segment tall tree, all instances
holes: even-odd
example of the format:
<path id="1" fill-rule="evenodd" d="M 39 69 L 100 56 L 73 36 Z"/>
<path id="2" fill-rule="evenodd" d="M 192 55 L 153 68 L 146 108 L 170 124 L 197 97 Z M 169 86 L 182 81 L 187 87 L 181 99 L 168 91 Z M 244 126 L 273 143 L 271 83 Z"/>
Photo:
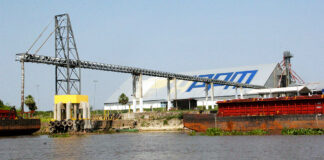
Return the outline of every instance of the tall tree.
<path id="1" fill-rule="evenodd" d="M 119 97 L 119 103 L 123 105 L 127 104 L 129 100 L 129 99 L 123 92 Z"/>
<path id="2" fill-rule="evenodd" d="M 37 107 L 33 97 L 30 95 L 29 95 L 25 97 L 25 103 L 28 107 L 30 111 L 34 111 L 37 110 Z"/>

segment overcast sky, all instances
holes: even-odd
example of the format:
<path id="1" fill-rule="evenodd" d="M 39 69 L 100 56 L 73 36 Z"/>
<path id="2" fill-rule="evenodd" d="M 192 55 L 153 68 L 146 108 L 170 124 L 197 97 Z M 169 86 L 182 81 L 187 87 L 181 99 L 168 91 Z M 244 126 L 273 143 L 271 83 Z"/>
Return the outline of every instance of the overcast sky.
<path id="1" fill-rule="evenodd" d="M 83 0 L 69 1 L 30 1 L 0 0 L 0 99 L 11 105 L 20 106 L 20 64 L 14 61 L 15 54 L 26 51 L 46 25 L 51 23 L 49 29 L 40 41 L 41 43 L 54 27 L 53 19 L 56 14 L 69 13 L 81 60 L 100 62 L 140 67 L 173 72 L 179 72 L 221 68 L 273 63 L 282 61 L 282 52 L 289 49 L 295 56 L 292 60 L 294 70 L 307 82 L 311 82 L 324 80 L 323 64 L 324 60 L 324 1 L 201 1 L 178 1 L 172 0 L 150 1 L 87 1 Z M 25 94 L 31 94 L 37 99 L 39 110 L 52 110 L 55 85 L 54 67 L 40 64 L 26 64 L 26 87 Z M 95 109 L 102 109 L 104 101 L 131 75 L 126 74 L 87 70 L 82 70 L 82 94 L 90 95 L 90 104 L 93 105 L 95 96 Z M 43 55 L 54 56 L 54 37 L 51 37 L 38 54 Z M 98 80 L 96 93 L 94 93 L 94 80 Z M 32 53 L 41 45 L 38 43 Z"/>

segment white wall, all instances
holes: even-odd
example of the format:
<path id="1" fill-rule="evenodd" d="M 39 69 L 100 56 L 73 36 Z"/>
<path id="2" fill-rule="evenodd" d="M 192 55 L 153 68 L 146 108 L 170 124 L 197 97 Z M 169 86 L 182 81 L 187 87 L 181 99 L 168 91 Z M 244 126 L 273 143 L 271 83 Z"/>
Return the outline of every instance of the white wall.
<path id="1" fill-rule="evenodd" d="M 126 105 L 114 104 L 112 105 L 106 105 L 104 106 L 104 110 L 127 110 L 129 109 L 129 105 L 128 104 Z M 143 104 L 143 108 L 146 109 L 150 109 L 151 107 L 154 108 L 161 108 L 162 106 L 161 107 L 161 102 L 145 102 L 144 100 Z M 139 108 L 139 104 L 138 103 L 136 107 L 137 109 Z M 133 105 L 131 105 L 130 108 L 131 110 L 133 107 Z"/>

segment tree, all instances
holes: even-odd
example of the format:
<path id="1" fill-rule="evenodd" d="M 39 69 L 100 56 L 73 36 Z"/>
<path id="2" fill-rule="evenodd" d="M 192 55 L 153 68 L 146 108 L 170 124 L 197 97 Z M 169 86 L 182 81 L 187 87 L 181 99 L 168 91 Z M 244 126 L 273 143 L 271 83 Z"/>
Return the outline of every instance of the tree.
<path id="1" fill-rule="evenodd" d="M 119 103 L 123 105 L 127 104 L 129 100 L 129 99 L 123 92 L 119 97 Z"/>
<path id="2" fill-rule="evenodd" d="M 33 97 L 30 95 L 29 95 L 25 97 L 25 103 L 28 107 L 30 111 L 34 111 L 37 110 L 37 107 Z"/>
<path id="3" fill-rule="evenodd" d="M 2 100 L 0 100 L 0 107 L 3 106 L 4 106 L 4 104 Z"/>

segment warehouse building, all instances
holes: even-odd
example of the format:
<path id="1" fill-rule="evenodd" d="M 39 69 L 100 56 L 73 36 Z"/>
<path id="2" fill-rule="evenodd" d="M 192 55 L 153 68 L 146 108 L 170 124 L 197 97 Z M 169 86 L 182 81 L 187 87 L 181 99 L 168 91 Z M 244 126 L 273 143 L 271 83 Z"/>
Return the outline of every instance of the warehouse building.
<path id="1" fill-rule="evenodd" d="M 271 88 L 277 87 L 282 73 L 282 70 L 279 63 L 275 63 L 271 64 L 266 64 L 251 66 L 247 66 L 219 69 L 214 69 L 181 73 L 184 74 L 209 78 L 228 81 L 265 86 Z M 211 105 L 216 103 L 216 101 L 235 98 L 242 93 L 245 99 L 259 96 L 257 92 L 253 92 L 252 89 L 243 88 L 242 91 L 232 86 L 227 86 L 215 84 L 213 86 L 215 91 L 214 96 L 214 101 L 206 101 L 205 92 L 205 84 L 201 82 L 197 82 L 178 80 L 177 79 L 176 84 L 177 93 L 175 102 L 174 88 L 175 89 L 174 81 L 171 81 L 171 99 L 173 99 L 173 107 L 176 107 L 178 101 L 188 100 L 190 105 L 191 104 L 190 100 L 194 100 L 198 106 L 207 105 L 205 104 Z M 167 80 L 164 78 L 143 76 L 143 102 L 144 100 L 143 108 L 163 108 L 167 107 Z M 132 77 L 130 77 L 110 96 L 104 104 L 104 110 L 123 110 L 132 108 L 132 104 L 131 100 L 132 94 Z M 118 104 L 118 98 L 123 92 L 129 99 L 129 104 L 125 105 Z M 209 96 L 210 94 L 211 86 L 209 86 Z"/>

